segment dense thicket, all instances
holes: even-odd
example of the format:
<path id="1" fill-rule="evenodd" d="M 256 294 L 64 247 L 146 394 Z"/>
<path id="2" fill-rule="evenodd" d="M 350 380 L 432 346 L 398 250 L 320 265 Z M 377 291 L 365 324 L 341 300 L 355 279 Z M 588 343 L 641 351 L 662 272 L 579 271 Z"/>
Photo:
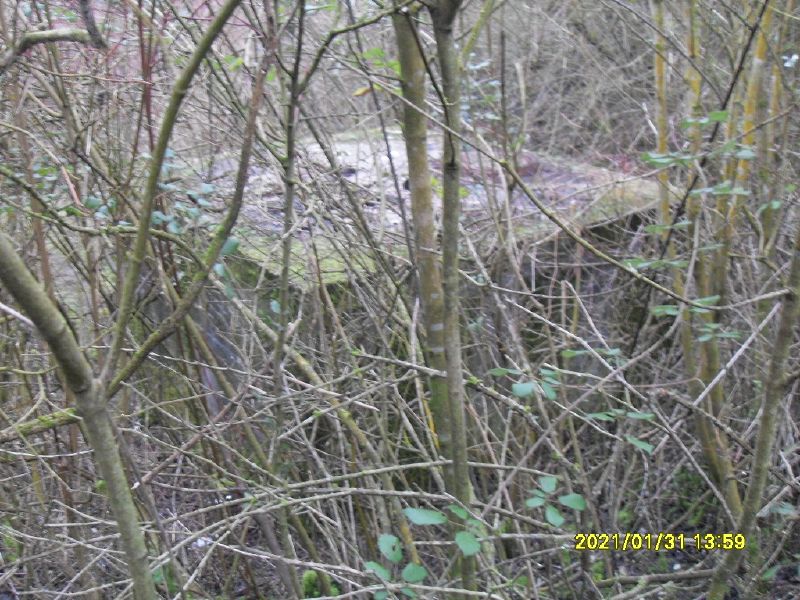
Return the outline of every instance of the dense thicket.
<path id="1" fill-rule="evenodd" d="M 0 1 L 0 598 L 594 598 L 795 598 L 800 591 L 798 375 L 800 260 L 797 178 L 798 16 L 795 1 L 399 1 L 56 2 Z"/>

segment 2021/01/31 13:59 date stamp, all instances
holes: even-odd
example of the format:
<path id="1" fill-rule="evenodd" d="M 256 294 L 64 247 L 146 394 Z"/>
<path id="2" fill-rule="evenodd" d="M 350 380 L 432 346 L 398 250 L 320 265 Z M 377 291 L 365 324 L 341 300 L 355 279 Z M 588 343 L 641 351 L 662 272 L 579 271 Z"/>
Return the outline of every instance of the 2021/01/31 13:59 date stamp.
<path id="1" fill-rule="evenodd" d="M 625 532 L 623 533 L 577 533 L 574 537 L 574 550 L 583 551 L 656 551 L 685 550 L 693 548 L 708 551 L 715 550 L 738 551 L 746 549 L 746 537 L 740 533 L 672 533 L 668 532 L 646 533 Z"/>

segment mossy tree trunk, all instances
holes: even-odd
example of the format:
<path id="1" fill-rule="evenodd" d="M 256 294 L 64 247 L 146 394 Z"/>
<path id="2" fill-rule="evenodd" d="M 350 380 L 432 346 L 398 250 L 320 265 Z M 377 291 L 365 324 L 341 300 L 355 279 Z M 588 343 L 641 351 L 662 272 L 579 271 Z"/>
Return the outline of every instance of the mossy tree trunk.
<path id="1" fill-rule="evenodd" d="M 425 114 L 425 80 L 428 72 L 412 12 L 407 10 L 393 18 L 399 53 L 403 94 L 407 102 L 404 108 L 403 121 L 408 163 L 419 287 L 425 330 L 425 347 L 430 365 L 441 373 L 431 377 L 431 408 L 442 455 L 452 461 L 445 473 L 447 491 L 467 506 L 472 496 L 468 463 L 459 315 L 459 243 L 461 150 L 459 137 L 461 114 L 460 99 L 461 71 L 453 37 L 453 23 L 460 7 L 460 1 L 442 1 L 429 6 L 433 23 L 441 85 L 439 89 L 445 115 L 443 161 L 442 235 L 441 262 L 437 248 L 431 175 L 427 154 L 427 122 Z M 474 589 L 474 560 L 465 558 L 461 563 L 462 586 L 466 589 Z"/>
<path id="2" fill-rule="evenodd" d="M 467 437 L 465 413 L 465 399 L 462 372 L 462 355 L 459 318 L 460 314 L 459 289 L 460 280 L 459 255 L 461 203 L 460 190 L 461 162 L 461 67 L 454 40 L 454 22 L 462 0 L 440 0 L 429 7 L 433 23 L 441 82 L 441 89 L 446 128 L 443 132 L 443 215 L 442 250 L 444 306 L 444 337 L 447 374 L 448 407 L 451 429 L 452 472 L 453 476 L 451 494 L 468 506 L 472 499 L 472 489 L 467 458 Z M 469 590 L 475 589 L 475 558 L 461 557 L 462 586 Z"/>
<path id="3" fill-rule="evenodd" d="M 120 533 L 121 543 L 137 600 L 155 600 L 158 596 L 150 573 L 144 536 L 139 524 L 139 517 L 123 466 L 104 392 L 100 384 L 94 377 L 92 370 L 68 324 L 45 290 L 36 280 L 15 250 L 12 241 L 4 234 L 0 233 L 0 279 L 19 305 L 24 309 L 48 344 L 76 401 L 77 411 L 83 422 L 87 440 L 93 451 L 100 475 L 105 482 L 109 502 Z"/>

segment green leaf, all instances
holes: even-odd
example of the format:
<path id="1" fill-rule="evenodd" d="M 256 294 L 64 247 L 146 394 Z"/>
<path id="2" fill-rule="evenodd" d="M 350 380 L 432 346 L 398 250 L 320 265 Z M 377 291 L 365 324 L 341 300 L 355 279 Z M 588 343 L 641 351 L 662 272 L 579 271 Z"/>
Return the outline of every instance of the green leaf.
<path id="1" fill-rule="evenodd" d="M 562 358 L 570 358 L 581 355 L 587 354 L 589 352 L 586 350 L 572 350 L 566 349 L 568 350 L 562 350 L 561 353 Z"/>
<path id="2" fill-rule="evenodd" d="M 573 493 L 571 494 L 563 495 L 558 498 L 559 503 L 565 506 L 574 510 L 581 511 L 585 510 L 586 504 L 584 497 L 581 494 Z"/>
<path id="3" fill-rule="evenodd" d="M 382 565 L 376 562 L 369 561 L 365 563 L 366 572 L 371 572 L 377 575 L 380 579 L 385 580 L 390 580 L 391 575 L 389 570 Z"/>
<path id="4" fill-rule="evenodd" d="M 714 295 L 708 297 L 700 298 L 693 301 L 696 303 L 705 306 L 713 306 L 719 301 L 720 297 L 719 295 Z"/>
<path id="5" fill-rule="evenodd" d="M 469 512 L 462 507 L 457 505 L 452 504 L 445 507 L 458 517 L 462 519 L 466 519 L 469 518 Z"/>
<path id="6" fill-rule="evenodd" d="M 656 167 L 665 167 L 675 164 L 675 158 L 669 154 L 649 152 L 642 153 L 641 159 L 645 162 Z"/>
<path id="7" fill-rule="evenodd" d="M 400 588 L 400 592 L 404 595 L 409 598 L 417 598 L 417 594 L 412 589 L 407 587 Z"/>
<path id="8" fill-rule="evenodd" d="M 212 267 L 214 272 L 220 277 L 224 277 L 226 272 L 225 270 L 225 266 L 221 263 L 217 262 Z"/>
<path id="9" fill-rule="evenodd" d="M 161 211 L 156 210 L 151 213 L 151 224 L 155 226 L 161 225 L 163 223 L 172 219 Z"/>
<path id="10" fill-rule="evenodd" d="M 163 585 L 165 582 L 165 576 L 163 567 L 159 566 L 152 573 L 152 579 L 154 584 L 159 585 Z"/>
<path id="11" fill-rule="evenodd" d="M 552 525 L 556 527 L 560 527 L 565 522 L 564 518 L 555 506 L 548 504 L 545 509 L 545 516 L 547 521 Z"/>
<path id="12" fill-rule="evenodd" d="M 798 508 L 797 508 L 786 502 L 779 502 L 778 504 L 771 508 L 770 512 L 786 516 L 791 516 L 798 515 Z"/>
<path id="13" fill-rule="evenodd" d="M 401 66 L 399 61 L 393 59 L 391 60 L 385 61 L 384 66 L 390 70 L 399 77 L 401 73 Z"/>
<path id="14" fill-rule="evenodd" d="M 716 122 L 726 122 L 729 116 L 729 112 L 725 110 L 719 111 L 713 111 L 708 114 L 709 121 Z"/>
<path id="15" fill-rule="evenodd" d="M 229 67 L 231 71 L 235 71 L 239 69 L 244 63 L 243 58 L 236 56 L 232 55 L 228 55 L 223 58 L 224 63 Z"/>
<path id="16" fill-rule="evenodd" d="M 270 301 L 270 310 L 275 314 L 280 314 L 281 310 L 280 303 L 276 300 L 274 299 Z"/>
<path id="17" fill-rule="evenodd" d="M 544 381 L 540 381 L 539 385 L 545 397 L 549 400 L 553 401 L 557 399 L 557 395 L 555 391 L 551 385 Z"/>
<path id="18" fill-rule="evenodd" d="M 558 478 L 554 476 L 546 475 L 548 476 L 541 476 L 538 478 L 540 487 L 544 492 L 549 494 L 554 492 L 556 488 L 557 484 Z"/>
<path id="19" fill-rule="evenodd" d="M 596 350 L 599 354 L 611 357 L 617 356 L 621 356 L 622 352 L 621 348 L 610 348 L 608 349 L 602 348 Z"/>
<path id="20" fill-rule="evenodd" d="M 378 541 L 378 546 L 383 556 L 393 563 L 397 563 L 402 560 L 403 554 L 402 546 L 399 539 L 395 536 L 390 534 L 380 534 Z"/>
<path id="21" fill-rule="evenodd" d="M 776 576 L 782 565 L 774 565 L 774 566 L 765 571 L 760 578 L 764 581 L 769 581 L 773 580 Z"/>
<path id="22" fill-rule="evenodd" d="M 626 440 L 633 445 L 642 450 L 648 454 L 652 454 L 654 447 L 653 445 L 630 435 L 626 435 Z"/>
<path id="23" fill-rule="evenodd" d="M 695 157 L 691 155 L 676 153 L 670 153 L 666 154 L 650 152 L 644 152 L 641 157 L 643 161 L 655 167 L 667 167 L 675 165 L 684 165 L 690 163 Z"/>
<path id="24" fill-rule="evenodd" d="M 481 546 L 476 537 L 471 532 L 465 531 L 461 531 L 456 533 L 454 541 L 465 556 L 472 556 L 480 552 Z"/>
<path id="25" fill-rule="evenodd" d="M 423 566 L 413 563 L 409 563 L 403 570 L 401 574 L 402 579 L 410 583 L 418 583 L 424 580 L 427 575 L 427 570 Z"/>
<path id="26" fill-rule="evenodd" d="M 530 396 L 534 393 L 536 383 L 532 382 L 524 382 L 522 383 L 516 383 L 512 385 L 512 393 L 516 396 L 522 398 Z"/>
<path id="27" fill-rule="evenodd" d="M 696 299 L 694 302 L 703 306 L 713 306 L 720 300 L 720 296 L 716 295 L 705 298 Z M 693 306 L 689 308 L 690 312 L 701 314 L 705 314 L 712 311 L 706 309 Z"/>
<path id="28" fill-rule="evenodd" d="M 376 600 L 387 600 L 389 596 L 389 592 L 387 591 L 378 591 L 373 594 L 373 599 Z"/>
<path id="29" fill-rule="evenodd" d="M 233 254 L 237 251 L 240 244 L 239 240 L 234 237 L 229 237 L 225 242 L 222 247 L 220 252 L 220 256 L 225 256 Z"/>
<path id="30" fill-rule="evenodd" d="M 590 419 L 606 421 L 615 421 L 614 417 L 611 413 L 607 412 L 598 412 L 596 413 L 586 413 L 586 417 Z"/>
<path id="31" fill-rule="evenodd" d="M 645 269 L 653 265 L 656 261 L 651 260 L 642 258 L 632 258 L 630 259 L 625 259 L 623 262 L 624 265 L 632 269 L 636 270 Z"/>
<path id="32" fill-rule="evenodd" d="M 782 202 L 779 200 L 773 200 L 760 205 L 755 214 L 759 215 L 764 211 L 768 209 L 775 211 L 781 208 Z"/>
<path id="33" fill-rule="evenodd" d="M 542 493 L 538 490 L 534 493 L 535 495 L 527 499 L 525 503 L 528 508 L 536 508 L 540 507 L 546 503 L 546 498 L 542 495 L 538 495 Z M 535 493 L 539 491 L 539 494 Z"/>
<path id="34" fill-rule="evenodd" d="M 651 420 L 656 416 L 652 413 L 641 412 L 635 411 L 630 411 L 625 414 L 629 418 L 641 420 Z"/>
<path id="35" fill-rule="evenodd" d="M 741 149 L 734 154 L 735 158 L 742 160 L 752 160 L 756 158 L 756 154 L 751 147 L 747 146 L 742 146 Z"/>
<path id="36" fill-rule="evenodd" d="M 433 510 L 418 508 L 404 508 L 403 512 L 411 522 L 417 525 L 437 525 L 447 523 L 447 517 L 441 512 Z"/>
<path id="37" fill-rule="evenodd" d="M 499 377 L 507 375 L 521 375 L 522 371 L 516 369 L 512 369 L 500 367 L 496 367 L 489 370 L 488 374 Z"/>
<path id="38" fill-rule="evenodd" d="M 657 305 L 650 308 L 650 312 L 656 317 L 665 316 L 677 316 L 680 311 L 679 307 L 676 305 Z"/>
<path id="39" fill-rule="evenodd" d="M 362 57 L 369 60 L 382 59 L 385 57 L 385 52 L 382 48 L 378 47 L 374 47 L 366 50 L 362 53 Z"/>
<path id="40" fill-rule="evenodd" d="M 528 577 L 523 575 L 516 578 L 511 582 L 511 586 L 514 587 L 527 587 L 529 581 Z"/>
<path id="41" fill-rule="evenodd" d="M 84 204 L 87 208 L 91 210 L 95 210 L 99 208 L 102 203 L 100 199 L 93 195 L 92 195 L 85 198 Z"/>

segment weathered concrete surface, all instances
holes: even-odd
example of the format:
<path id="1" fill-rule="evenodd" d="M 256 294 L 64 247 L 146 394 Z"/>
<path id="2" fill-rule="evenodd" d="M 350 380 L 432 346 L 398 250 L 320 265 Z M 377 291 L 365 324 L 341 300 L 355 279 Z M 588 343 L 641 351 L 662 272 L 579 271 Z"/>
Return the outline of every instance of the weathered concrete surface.
<path id="1" fill-rule="evenodd" d="M 332 167 L 322 151 L 307 139 L 301 146 L 298 172 L 300 184 L 294 206 L 296 224 L 293 233 L 292 280 L 300 286 L 314 275 L 309 266 L 314 241 L 324 282 L 331 282 L 345 277 L 347 260 L 353 260 L 355 268 L 370 270 L 374 265 L 366 250 L 365 236 L 359 227 L 361 212 L 374 238 L 387 253 L 402 260 L 407 255 L 402 212 L 410 219 L 410 197 L 402 186 L 407 174 L 405 147 L 399 131 L 390 132 L 388 148 L 381 136 L 374 132 L 343 135 L 335 139 L 336 168 Z M 656 182 L 609 170 L 525 151 L 518 158 L 518 171 L 527 184 L 543 202 L 574 228 L 584 228 L 616 220 L 656 205 L 658 188 Z M 500 166 L 474 148 L 465 145 L 463 159 L 462 198 L 462 222 L 465 232 L 473 238 L 479 248 L 488 249 L 494 244 L 498 227 L 512 228 L 518 243 L 533 244 L 543 241 L 557 231 L 557 227 L 517 188 L 508 196 L 505 176 Z M 279 272 L 280 238 L 283 227 L 283 185 L 278 168 L 254 167 L 237 231 L 242 241 L 241 252 L 273 274 Z M 440 166 L 441 140 L 432 136 L 428 145 L 434 176 L 434 192 L 440 188 L 437 172 Z M 343 191 L 345 185 L 358 201 L 357 210 L 349 203 Z M 397 185 L 392 174 L 392 165 L 398 180 Z"/>

